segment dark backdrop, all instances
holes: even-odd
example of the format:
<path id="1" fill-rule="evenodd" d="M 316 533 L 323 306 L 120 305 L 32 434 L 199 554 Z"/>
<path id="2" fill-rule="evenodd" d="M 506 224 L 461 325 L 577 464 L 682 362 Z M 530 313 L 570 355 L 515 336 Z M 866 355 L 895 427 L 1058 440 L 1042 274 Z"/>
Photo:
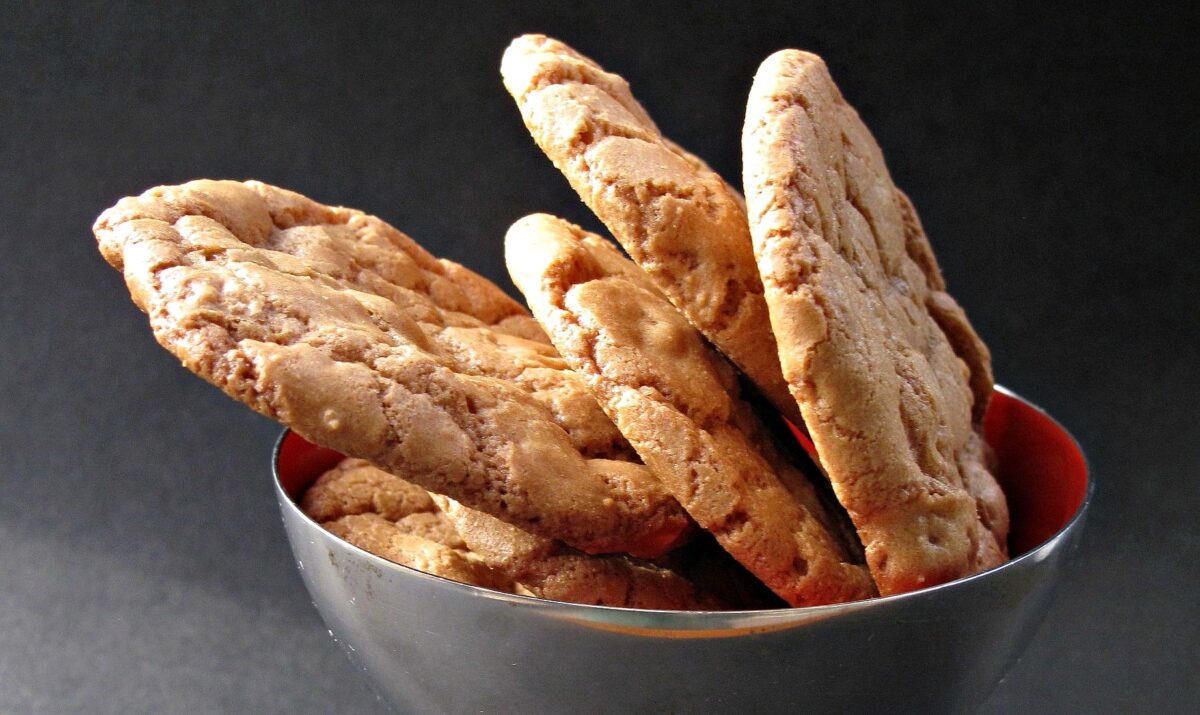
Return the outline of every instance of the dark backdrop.
<path id="1" fill-rule="evenodd" d="M 94 216 L 122 196 L 196 177 L 255 178 L 381 215 L 440 254 L 470 266 L 510 287 L 501 262 L 501 236 L 511 220 L 539 209 L 598 227 L 527 135 L 497 76 L 500 54 L 511 37 L 528 30 L 555 34 L 624 76 L 664 130 L 736 182 L 743 105 L 755 67 L 770 51 L 789 46 L 818 51 L 877 136 L 898 183 L 915 199 L 952 289 L 992 348 L 998 380 L 1047 408 L 1079 436 L 1099 484 L 1084 538 L 1036 641 L 983 708 L 984 713 L 1183 710 L 1200 696 L 1198 454 L 1197 163 L 1197 18 L 1141 4 L 1044 9 L 1000 3 L 958 9 L 792 1 L 773 5 L 618 3 L 505 7 L 484 3 L 2 4 L 0 23 L 0 712 L 377 712 L 381 709 L 326 634 L 289 559 L 269 485 L 268 450 L 279 429 L 190 375 L 157 346 L 119 278 L 99 257 L 89 230 Z"/>

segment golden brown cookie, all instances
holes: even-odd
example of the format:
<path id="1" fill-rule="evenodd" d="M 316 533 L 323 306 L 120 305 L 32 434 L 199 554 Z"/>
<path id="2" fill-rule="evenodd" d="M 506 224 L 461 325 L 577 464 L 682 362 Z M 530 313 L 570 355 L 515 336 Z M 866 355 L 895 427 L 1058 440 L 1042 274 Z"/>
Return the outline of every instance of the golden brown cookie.
<path id="1" fill-rule="evenodd" d="M 411 514 L 436 511 L 437 507 L 424 489 L 380 470 L 363 459 L 346 458 L 319 477 L 306 491 L 301 501 L 301 508 L 308 516 L 318 522 L 330 521 L 347 515 L 366 513 L 375 513 L 390 521 L 396 521 Z"/>
<path id="2" fill-rule="evenodd" d="M 622 555 L 591 556 L 574 550 L 557 541 L 534 535 L 441 496 L 434 496 L 436 501 L 474 554 L 495 571 L 516 583 L 519 592 L 541 598 L 592 605 L 667 610 L 721 610 L 726 605 L 722 600 L 697 588 L 695 584 L 675 570 Z"/>
<path id="3" fill-rule="evenodd" d="M 407 515 L 395 521 L 395 525 L 401 532 L 422 538 L 442 545 L 452 549 L 466 552 L 470 549 L 447 517 L 439 510 L 432 512 L 419 512 Z"/>
<path id="4" fill-rule="evenodd" d="M 491 568 L 476 556 L 403 531 L 394 523 L 376 514 L 346 515 L 322 525 L 336 536 L 381 558 L 431 574 L 468 584 L 510 592 L 513 586 L 502 573 Z"/>
<path id="5" fill-rule="evenodd" d="M 666 139 L 630 92 L 627 82 L 560 42 L 541 35 L 526 35 L 515 39 L 503 56 L 501 70 L 504 84 L 515 100 L 533 138 L 587 204 L 658 287 L 716 347 L 726 354 L 784 415 L 799 425 L 799 414 L 784 382 L 754 259 L 742 197 L 702 161 Z"/>
<path id="6" fill-rule="evenodd" d="M 417 486 L 379 469 L 364 460 L 347 457 L 318 478 L 305 492 L 301 500 L 301 509 L 311 518 L 320 523 L 333 521 L 345 516 L 361 514 L 375 514 L 393 523 L 402 532 L 436 542 L 448 547 L 466 551 L 466 546 L 449 521 L 438 509 L 429 493 Z"/>
<path id="7" fill-rule="evenodd" d="M 640 461 L 620 432 L 603 411 L 581 377 L 572 371 L 552 345 L 523 339 L 501 333 L 470 328 L 448 327 L 431 336 L 444 354 L 452 356 L 463 371 L 508 380 L 520 385 L 548 409 L 557 424 L 565 430 L 580 453 L 590 459 L 617 459 L 627 461 Z M 648 469 L 630 470 L 631 479 L 652 483 L 655 479 Z"/>
<path id="8" fill-rule="evenodd" d="M 260 413 L 280 421 L 310 441 L 406 476 L 423 488 L 444 493 L 529 530 L 589 552 L 663 553 L 687 533 L 689 521 L 679 506 L 649 477 L 625 482 L 590 467 L 555 414 L 520 384 L 469 364 L 442 345 L 447 329 L 474 330 L 513 341 L 541 334 L 525 311 L 489 282 L 462 267 L 433 258 L 408 237 L 382 221 L 353 210 L 324 206 L 294 193 L 259 183 L 199 181 L 176 187 L 161 187 L 122 201 L 99 217 L 94 228 L 104 257 L 124 274 L 134 302 L 149 315 L 156 338 L 187 367 Z"/>
<path id="9" fill-rule="evenodd" d="M 712 534 L 724 549 L 791 605 L 799 606 L 855 600 L 873 595 L 874 589 L 866 569 L 852 560 L 812 510 L 821 509 L 811 494 L 799 499 L 781 477 L 794 480 L 793 489 L 804 489 L 800 473 L 770 462 L 754 443 L 766 435 L 748 406 L 739 399 L 735 372 L 661 294 L 645 285 L 640 269 L 622 257 L 613 245 L 566 222 L 540 213 L 523 218 L 511 227 L 506 238 L 506 259 L 513 280 L 526 296 L 534 314 L 566 360 L 582 375 L 624 435 L 699 525 Z"/>
<path id="10" fill-rule="evenodd" d="M 785 374 L 836 493 L 858 528 L 872 572 L 882 594 L 906 591 L 954 579 L 999 564 L 1005 559 L 1007 513 L 1002 494 L 986 467 L 986 449 L 972 422 L 981 415 L 992 385 L 987 352 L 944 287 L 927 240 L 906 197 L 896 191 L 874 139 L 834 85 L 821 59 L 812 54 L 790 50 L 773 54 L 760 67 L 751 92 L 743 138 L 746 197 L 754 246 Z"/>

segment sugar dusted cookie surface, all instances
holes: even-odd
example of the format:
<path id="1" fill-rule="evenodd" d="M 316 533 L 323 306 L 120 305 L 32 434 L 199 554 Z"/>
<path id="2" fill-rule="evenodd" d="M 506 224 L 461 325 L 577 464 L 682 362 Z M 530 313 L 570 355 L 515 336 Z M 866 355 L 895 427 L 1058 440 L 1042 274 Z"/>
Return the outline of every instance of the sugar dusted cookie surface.
<path id="1" fill-rule="evenodd" d="M 606 241 L 554 217 L 533 214 L 515 223 L 506 236 L 506 258 L 512 277 L 529 302 L 534 314 L 564 357 L 582 375 L 628 440 L 701 527 L 713 534 L 723 548 L 787 602 L 796 606 L 849 601 L 874 595 L 874 587 L 864 566 L 855 564 L 813 510 L 821 509 L 814 498 L 802 499 L 784 483 L 786 478 L 796 490 L 804 490 L 803 476 L 780 461 L 773 451 L 763 454 L 752 435 L 765 433 L 747 405 L 739 399 L 733 370 L 667 300 L 647 282 L 642 272 Z"/>
<path id="2" fill-rule="evenodd" d="M 774 54 L 760 66 L 750 95 L 743 138 L 744 178 L 751 233 L 785 375 L 837 495 L 856 524 L 875 580 L 882 594 L 902 592 L 947 581 L 997 565 L 1005 559 L 1007 512 L 1002 494 L 986 467 L 986 448 L 976 427 L 992 388 L 988 352 L 945 289 L 930 248 L 910 203 L 893 185 L 876 142 L 833 83 L 821 59 L 808 53 L 791 50 Z"/>
<path id="3" fill-rule="evenodd" d="M 582 407 L 555 414 L 535 390 L 497 368 L 468 358 L 473 348 L 450 348 L 451 332 L 473 333 L 475 341 L 525 346 L 508 351 L 542 355 L 538 374 L 543 393 L 552 394 L 552 350 L 528 314 L 490 282 L 460 266 L 433 258 L 405 235 L 380 220 L 349 209 L 324 206 L 292 192 L 258 183 L 199 181 L 175 187 L 161 187 L 122 201 L 99 217 L 94 228 L 103 256 L 124 275 L 134 302 L 148 315 L 157 340 L 194 372 L 262 414 L 282 422 L 312 442 L 360 458 L 530 530 L 589 552 L 619 551 L 652 555 L 670 548 L 690 526 L 685 513 L 651 478 L 630 481 L 595 472 L 574 442 L 604 441 L 582 423 L 573 439 L 571 422 Z M 577 378 L 559 369 L 562 382 Z"/>
<path id="4" fill-rule="evenodd" d="M 715 345 L 741 368 L 776 407 L 797 424 L 800 417 L 783 379 L 752 250 L 741 196 L 703 162 L 662 136 L 655 124 L 630 92 L 627 83 L 559 41 L 539 35 L 528 35 L 515 39 L 503 56 L 501 73 L 535 141 L 658 288 Z"/>

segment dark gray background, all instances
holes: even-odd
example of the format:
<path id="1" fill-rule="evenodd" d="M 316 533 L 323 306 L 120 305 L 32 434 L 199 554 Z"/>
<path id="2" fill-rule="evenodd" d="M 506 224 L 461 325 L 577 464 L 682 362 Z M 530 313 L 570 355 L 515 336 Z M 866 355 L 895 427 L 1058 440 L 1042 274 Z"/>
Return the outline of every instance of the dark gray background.
<path id="1" fill-rule="evenodd" d="M 1042 405 L 1074 431 L 1089 455 L 1099 488 L 1082 545 L 1034 644 L 983 708 L 984 712 L 1182 711 L 1200 696 L 1200 576 L 1198 380 L 1197 147 L 1196 18 L 1139 3 L 1124 8 L 992 5 L 953 10 L 872 4 L 813 3 L 660 5 L 640 2 L 507 8 L 485 4 L 78 4 L 4 3 L 0 13 L 0 712 L 379 712 L 379 707 L 325 632 L 291 564 L 269 486 L 268 452 L 278 429 L 183 370 L 155 342 L 118 276 L 101 261 L 89 231 L 95 215 L 124 195 L 197 177 L 256 178 L 381 215 L 439 253 L 509 285 L 501 263 L 501 235 L 512 220 L 539 209 L 598 226 L 528 137 L 498 78 L 499 55 L 511 37 L 527 30 L 555 34 L 624 76 L 664 130 L 736 182 L 744 101 L 756 64 L 775 48 L 800 47 L 823 53 L 845 94 L 876 133 L 897 182 L 915 199 L 953 291 L 992 348 L 998 380 Z"/>

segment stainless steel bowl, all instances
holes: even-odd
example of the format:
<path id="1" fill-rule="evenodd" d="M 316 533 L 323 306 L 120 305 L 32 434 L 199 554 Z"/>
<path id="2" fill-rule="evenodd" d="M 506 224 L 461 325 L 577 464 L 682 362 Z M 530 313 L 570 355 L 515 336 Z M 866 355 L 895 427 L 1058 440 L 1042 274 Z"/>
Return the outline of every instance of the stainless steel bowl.
<path id="1" fill-rule="evenodd" d="M 1008 493 L 1013 520 L 1012 561 L 991 571 L 917 592 L 847 604 L 799 609 L 705 613 L 635 610 L 561 603 L 499 593 L 435 577 L 383 560 L 332 536 L 300 511 L 293 497 L 340 457 L 285 431 L 274 454 L 277 495 L 298 568 L 332 636 L 396 711 L 429 713 L 754 712 L 961 712 L 981 702 L 1029 643 L 1043 618 L 1061 567 L 1076 542 L 1092 490 L 1080 448 L 1061 426 L 1021 398 L 998 388 L 984 428 L 1000 459 L 999 479 Z"/>

